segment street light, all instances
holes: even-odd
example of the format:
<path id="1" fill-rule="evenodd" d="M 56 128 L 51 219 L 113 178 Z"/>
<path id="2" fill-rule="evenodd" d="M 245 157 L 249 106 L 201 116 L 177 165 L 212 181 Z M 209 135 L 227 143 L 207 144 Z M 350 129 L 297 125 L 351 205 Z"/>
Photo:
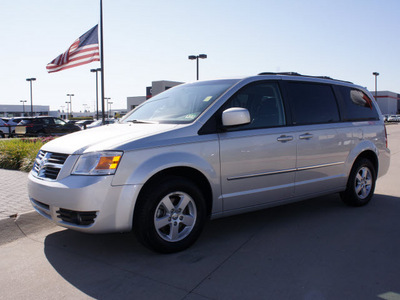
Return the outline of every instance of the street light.
<path id="1" fill-rule="evenodd" d="M 90 112 L 90 106 L 86 105 L 88 104 L 82 104 L 84 108 L 84 112 L 87 113 L 85 112 Z M 89 106 L 89 110 L 88 109 Z"/>
<path id="2" fill-rule="evenodd" d="M 30 93 L 31 109 L 31 116 L 33 116 L 33 102 L 32 97 L 33 99 L 32 94 L 32 81 L 36 81 L 36 78 L 28 78 L 25 80 L 30 82 Z"/>
<path id="3" fill-rule="evenodd" d="M 101 68 L 96 68 L 98 69 L 92 69 L 89 71 L 97 73 L 96 74 L 96 116 L 97 120 L 99 119 L 99 115 L 98 102 L 98 72 L 101 71 Z"/>
<path id="4" fill-rule="evenodd" d="M 70 102 L 69 100 L 70 108 L 70 114 L 72 118 L 72 112 L 73 114 L 72 107 L 72 98 L 71 97 L 75 95 L 73 94 L 67 94 L 65 95 L 69 96 Z"/>
<path id="5" fill-rule="evenodd" d="M 25 116 L 25 108 L 24 103 L 28 102 L 26 101 L 28 100 L 20 100 L 21 104 L 22 102 L 23 108 L 23 116 Z"/>
<path id="6" fill-rule="evenodd" d="M 109 102 L 109 100 L 112 98 L 107 97 L 109 98 L 105 97 L 104 96 L 104 100 L 108 101 L 107 102 L 106 113 L 107 113 Z M 108 116 L 107 117 L 108 119 Z"/>
<path id="7" fill-rule="evenodd" d="M 111 105 L 114 103 L 112 102 L 108 102 L 109 106 L 109 116 L 111 119 Z"/>
<path id="8" fill-rule="evenodd" d="M 66 101 L 65 103 L 67 104 L 67 119 L 69 119 L 69 106 L 70 102 Z"/>
<path id="9" fill-rule="evenodd" d="M 207 57 L 207 55 L 205 54 L 198 54 L 200 55 L 195 56 L 197 55 L 192 55 L 188 56 L 188 59 L 191 60 L 196 60 L 196 64 L 197 66 L 196 68 L 197 80 L 199 80 L 199 58 L 202 59 L 206 59 Z"/>
<path id="10" fill-rule="evenodd" d="M 375 76 L 375 99 L 377 102 L 377 76 L 381 75 L 377 72 L 376 72 L 371 73 Z"/>

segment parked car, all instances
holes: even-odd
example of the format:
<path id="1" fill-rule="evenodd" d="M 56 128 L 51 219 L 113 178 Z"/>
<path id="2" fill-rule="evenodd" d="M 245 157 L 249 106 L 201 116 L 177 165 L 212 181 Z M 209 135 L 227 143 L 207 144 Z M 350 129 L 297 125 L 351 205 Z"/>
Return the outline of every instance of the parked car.
<path id="1" fill-rule="evenodd" d="M 44 116 L 42 117 L 24 117 L 18 124 L 15 129 L 15 134 L 19 136 L 42 136 L 59 135 L 63 135 L 82 130 L 79 126 L 72 124 L 67 123 L 63 120 L 55 117 Z"/>
<path id="2" fill-rule="evenodd" d="M 352 206 L 365 206 L 373 197 L 376 179 L 386 173 L 389 167 L 390 157 L 383 118 L 373 96 L 364 88 L 348 82 L 319 77 L 302 76 L 298 74 L 263 73 L 257 76 L 237 79 L 202 81 L 176 86 L 146 101 L 113 126 L 104 126 L 72 134 L 47 143 L 41 148 L 29 177 L 28 190 L 31 203 L 38 213 L 61 226 L 84 232 L 118 232 L 134 230 L 140 242 L 159 252 L 175 252 L 185 249 L 194 243 L 199 236 L 207 220 L 270 207 L 337 192 L 345 203 Z"/>
<path id="3" fill-rule="evenodd" d="M 15 117 L 11 118 L 3 118 L 3 122 L 4 120 L 6 122 L 5 126 L 7 126 L 7 132 L 6 132 L 8 136 L 12 136 L 11 137 L 15 135 L 15 129 L 18 124 L 18 123 L 27 118 L 28 117 Z"/>
<path id="4" fill-rule="evenodd" d="M 400 118 L 396 115 L 390 115 L 387 120 L 389 122 L 396 122 L 400 121 Z"/>
<path id="5" fill-rule="evenodd" d="M 8 134 L 8 128 L 7 124 L 4 120 L 0 118 L 0 137 L 3 138 Z"/>
<path id="6" fill-rule="evenodd" d="M 87 129 L 97 127 L 102 126 L 103 124 L 102 120 L 97 120 L 95 121 L 85 127 L 87 127 Z M 108 125 L 113 124 L 117 122 L 115 119 L 106 119 L 104 123 L 105 123 L 104 125 Z"/>
<path id="7" fill-rule="evenodd" d="M 76 125 L 82 128 L 82 129 L 86 129 L 86 127 L 90 124 L 94 122 L 94 120 L 81 120 L 79 121 L 78 121 L 74 124 Z"/>

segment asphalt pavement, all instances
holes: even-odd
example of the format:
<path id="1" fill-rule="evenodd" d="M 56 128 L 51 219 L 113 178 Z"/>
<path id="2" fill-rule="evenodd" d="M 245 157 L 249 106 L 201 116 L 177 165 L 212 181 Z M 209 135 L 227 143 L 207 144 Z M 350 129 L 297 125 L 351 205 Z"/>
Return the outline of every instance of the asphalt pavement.
<path id="1" fill-rule="evenodd" d="M 0 299 L 53 299 L 57 298 L 76 299 L 184 299 L 188 300 L 221 299 L 377 299 L 400 300 L 400 217 L 400 188 L 398 176 L 400 169 L 400 125 L 388 126 L 389 144 L 392 154 L 391 166 L 388 174 L 378 180 L 374 198 L 369 205 L 359 208 L 351 208 L 344 205 L 337 194 L 312 199 L 297 203 L 209 222 L 197 243 L 186 251 L 168 255 L 153 253 L 139 244 L 131 234 L 90 235 L 76 232 L 56 226 L 32 210 L 27 193 L 27 173 L 0 169 Z"/>

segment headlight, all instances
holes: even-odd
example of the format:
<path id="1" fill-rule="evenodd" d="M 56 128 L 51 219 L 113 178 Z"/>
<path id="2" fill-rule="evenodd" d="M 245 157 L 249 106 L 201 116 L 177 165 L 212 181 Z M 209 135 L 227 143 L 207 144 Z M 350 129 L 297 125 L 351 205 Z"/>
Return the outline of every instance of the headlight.
<path id="1" fill-rule="evenodd" d="M 123 152 L 111 151 L 106 151 L 102 152 L 95 152 L 81 155 L 78 160 L 72 172 L 73 175 L 110 175 L 114 174 L 118 166 L 122 156 Z"/>

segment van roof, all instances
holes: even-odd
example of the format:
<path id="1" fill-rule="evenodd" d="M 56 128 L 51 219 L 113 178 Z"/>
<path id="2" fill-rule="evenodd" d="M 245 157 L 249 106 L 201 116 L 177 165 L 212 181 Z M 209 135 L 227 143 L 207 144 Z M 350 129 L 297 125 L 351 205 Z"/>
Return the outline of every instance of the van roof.
<path id="1" fill-rule="evenodd" d="M 330 77 L 326 76 L 317 76 L 305 75 L 295 72 L 263 72 L 258 74 L 259 75 L 280 75 L 293 76 L 306 77 L 311 78 L 326 79 L 331 80 L 353 84 L 353 82 L 346 81 L 342 80 L 334 79 Z"/>

